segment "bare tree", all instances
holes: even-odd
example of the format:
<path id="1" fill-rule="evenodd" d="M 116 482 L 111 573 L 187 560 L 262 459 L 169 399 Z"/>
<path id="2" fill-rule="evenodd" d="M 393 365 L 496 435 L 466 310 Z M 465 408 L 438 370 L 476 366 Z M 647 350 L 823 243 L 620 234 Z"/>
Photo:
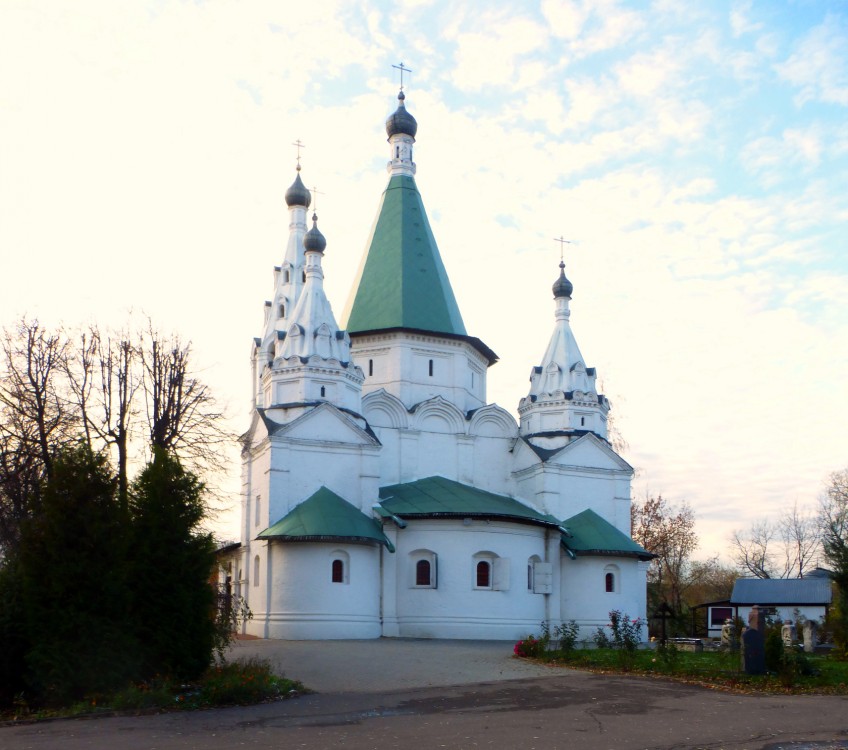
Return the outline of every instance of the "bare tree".
<path id="1" fill-rule="evenodd" d="M 821 548 L 818 521 L 811 512 L 799 508 L 797 502 L 792 507 L 781 512 L 776 520 L 762 519 L 755 521 L 747 531 L 735 530 L 730 538 L 733 560 L 740 570 L 758 578 L 785 578 L 802 577 L 817 564 Z"/>
<path id="2" fill-rule="evenodd" d="M 88 444 L 93 445 L 94 438 L 115 450 L 118 473 L 118 492 L 122 507 L 126 512 L 128 500 L 130 444 L 135 414 L 133 401 L 142 379 L 138 366 L 138 347 L 127 332 L 102 333 L 95 325 L 80 335 L 74 358 L 69 358 L 68 369 L 69 381 L 81 413 L 83 426 Z"/>
<path id="3" fill-rule="evenodd" d="M 220 469 L 223 465 L 222 450 L 225 444 L 234 440 L 234 435 L 224 427 L 224 414 L 209 389 L 192 370 L 191 346 L 174 336 L 165 339 L 149 325 L 140 348 L 149 444 L 151 448 L 160 448 L 173 452 L 189 465 L 203 471 Z"/>
<path id="4" fill-rule="evenodd" d="M 776 566 L 774 549 L 777 542 L 777 532 L 773 524 L 766 520 L 760 520 L 753 523 L 748 531 L 735 530 L 731 537 L 732 557 L 734 562 L 743 573 L 748 573 L 757 578 L 766 579 L 780 577 Z"/>
<path id="5" fill-rule="evenodd" d="M 802 577 L 817 565 L 821 548 L 818 520 L 812 512 L 799 508 L 796 500 L 791 509 L 784 511 L 778 519 L 778 527 L 784 551 L 784 569 L 789 571 L 789 575 Z"/>
<path id="6" fill-rule="evenodd" d="M 0 535 L 0 549 L 8 549 L 16 544 L 20 523 L 38 508 L 41 480 L 50 475 L 53 458 L 58 447 L 71 440 L 79 416 L 68 400 L 63 374 L 68 351 L 68 341 L 62 332 L 48 333 L 38 322 L 21 319 L 11 328 L 2 331 L 2 374 L 0 378 Z"/>

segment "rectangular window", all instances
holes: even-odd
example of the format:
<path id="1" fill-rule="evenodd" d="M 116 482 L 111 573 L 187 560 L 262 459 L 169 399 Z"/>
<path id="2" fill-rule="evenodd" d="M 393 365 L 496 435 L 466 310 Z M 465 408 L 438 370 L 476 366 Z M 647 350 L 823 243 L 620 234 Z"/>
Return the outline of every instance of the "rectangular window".
<path id="1" fill-rule="evenodd" d="M 733 615 L 733 608 L 729 607 L 712 607 L 710 610 L 710 626 L 713 627 L 723 625 L 726 619 L 732 619 Z"/>

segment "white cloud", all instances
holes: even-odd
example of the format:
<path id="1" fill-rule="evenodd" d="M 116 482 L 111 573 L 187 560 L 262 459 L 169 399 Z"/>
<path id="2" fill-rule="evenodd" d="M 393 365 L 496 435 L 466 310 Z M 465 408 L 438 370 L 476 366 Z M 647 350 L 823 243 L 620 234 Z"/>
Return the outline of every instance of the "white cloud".
<path id="1" fill-rule="evenodd" d="M 547 33 L 544 27 L 528 19 L 498 14 L 482 24 L 475 24 L 476 28 L 485 27 L 486 31 L 461 32 L 456 35 L 457 48 L 455 58 L 454 83 L 461 89 L 468 91 L 479 91 L 487 87 L 516 89 L 522 80 L 537 82 L 542 70 L 537 63 L 529 70 L 522 70 L 520 58 L 543 47 L 547 39 Z"/>
<path id="2" fill-rule="evenodd" d="M 798 105 L 813 100 L 834 104 L 848 105 L 848 26 L 844 18 L 829 14 L 822 24 L 812 29 L 799 41 L 793 54 L 783 63 L 775 66 L 779 75 L 800 90 L 796 98 Z"/>
<path id="3" fill-rule="evenodd" d="M 751 0 L 746 0 L 743 2 L 738 2 L 733 5 L 730 10 L 730 24 L 734 38 L 762 29 L 764 25 L 760 22 L 751 21 L 751 14 L 752 4 Z"/>

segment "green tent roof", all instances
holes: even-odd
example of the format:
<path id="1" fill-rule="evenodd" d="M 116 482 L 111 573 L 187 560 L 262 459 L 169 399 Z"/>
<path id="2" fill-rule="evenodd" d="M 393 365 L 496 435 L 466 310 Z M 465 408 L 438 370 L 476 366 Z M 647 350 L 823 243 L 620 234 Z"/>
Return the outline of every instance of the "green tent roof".
<path id="1" fill-rule="evenodd" d="M 256 539 L 261 539 L 288 542 L 319 541 L 340 541 L 367 544 L 384 544 L 393 552 L 392 545 L 382 532 L 379 523 L 366 515 L 332 491 L 322 486 L 319 490 L 292 510 L 280 520 L 259 534 Z"/>
<path id="2" fill-rule="evenodd" d="M 654 556 L 591 509 L 587 509 L 561 523 L 568 531 L 570 535 L 561 537 L 563 546 L 578 556 L 583 555 L 606 555 L 638 557 L 643 560 L 651 560 Z"/>
<path id="3" fill-rule="evenodd" d="M 393 175 L 382 197 L 346 325 L 348 333 L 387 329 L 403 328 L 465 336 L 466 330 L 434 237 L 414 177 L 406 175 Z"/>
<path id="4" fill-rule="evenodd" d="M 492 517 L 556 527 L 560 526 L 558 520 L 552 516 L 540 513 L 512 498 L 496 494 L 437 476 L 411 482 L 382 487 L 379 492 L 382 508 L 389 513 L 403 518 L 418 517 Z"/>

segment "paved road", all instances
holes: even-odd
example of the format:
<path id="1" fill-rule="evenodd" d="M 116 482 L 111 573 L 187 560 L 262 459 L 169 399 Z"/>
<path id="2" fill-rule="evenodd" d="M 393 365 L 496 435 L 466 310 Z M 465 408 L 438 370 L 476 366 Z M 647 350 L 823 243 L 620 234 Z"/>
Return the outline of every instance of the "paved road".
<path id="1" fill-rule="evenodd" d="M 736 695 L 652 679 L 600 675 L 542 667 L 509 658 L 502 645 L 428 641 L 377 641 L 328 644 L 255 642 L 238 648 L 238 657 L 273 653 L 293 667 L 290 672 L 323 691 L 318 694 L 264 706 L 154 716 L 64 721 L 0 729 L 0 749 L 75 750 L 98 748 L 137 750 L 264 748 L 347 748 L 518 748 L 604 750 L 707 748 L 717 750 L 799 750 L 803 747 L 848 748 L 848 698 L 820 696 L 765 697 Z M 480 675 L 494 673 L 488 681 L 474 682 Z"/>

